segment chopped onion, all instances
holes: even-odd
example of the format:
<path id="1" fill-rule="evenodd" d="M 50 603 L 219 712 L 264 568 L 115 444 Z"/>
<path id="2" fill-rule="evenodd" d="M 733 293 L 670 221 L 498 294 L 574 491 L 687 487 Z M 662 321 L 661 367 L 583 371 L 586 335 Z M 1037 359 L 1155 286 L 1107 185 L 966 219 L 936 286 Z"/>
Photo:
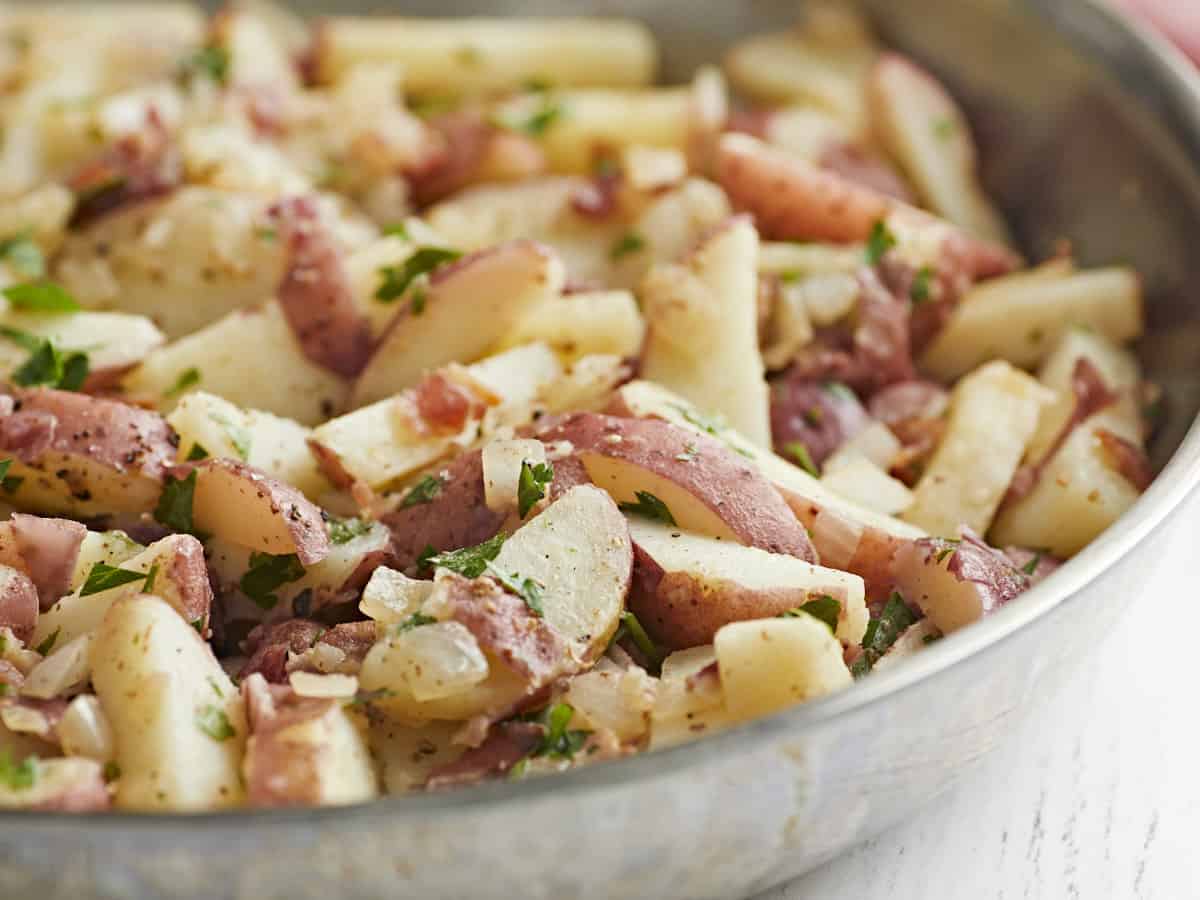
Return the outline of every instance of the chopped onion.
<path id="1" fill-rule="evenodd" d="M 17 733 L 30 734 L 49 739 L 52 729 L 50 721 L 45 714 L 34 708 L 17 704 L 11 704 L 0 708 L 0 721 L 8 730 Z"/>
<path id="2" fill-rule="evenodd" d="M 298 696 L 314 698 L 352 698 L 358 690 L 358 679 L 355 675 L 335 674 L 321 674 L 299 671 L 294 671 L 289 676 L 289 682 L 293 690 Z"/>
<path id="3" fill-rule="evenodd" d="M 855 459 L 847 460 L 823 476 L 822 483 L 841 496 L 886 515 L 897 515 L 910 507 L 913 501 L 913 494 L 903 483 L 892 477 L 867 458 L 860 455 Z"/>
<path id="4" fill-rule="evenodd" d="M 76 697 L 67 707 L 57 729 L 64 753 L 71 756 L 81 756 L 105 762 L 114 758 L 114 741 L 111 726 L 96 695 L 83 694 Z"/>
<path id="5" fill-rule="evenodd" d="M 823 471 L 829 473 L 849 463 L 853 463 L 864 457 L 880 469 L 889 470 L 902 449 L 901 443 L 888 426 L 880 422 L 873 422 L 848 440 L 824 462 Z"/>
<path id="6" fill-rule="evenodd" d="M 364 590 L 359 606 L 360 611 L 372 619 L 385 624 L 398 624 L 417 612 L 433 590 L 433 582 L 411 579 L 398 571 L 380 566 L 373 573 Z"/>
<path id="7" fill-rule="evenodd" d="M 684 680 L 701 671 L 716 661 L 715 649 L 710 644 L 690 648 L 672 653 L 662 662 L 661 675 L 662 680 Z"/>
<path id="8" fill-rule="evenodd" d="M 87 633 L 72 640 L 43 659 L 27 675 L 21 689 L 22 695 L 39 699 L 49 699 L 63 695 L 83 685 L 89 679 L 91 670 L 89 656 L 93 633 Z"/>
<path id="9" fill-rule="evenodd" d="M 392 639 L 392 651 L 398 656 L 401 676 L 417 700 L 422 702 L 450 696 L 463 692 L 486 678 L 489 670 L 487 660 L 471 632 L 459 622 L 441 622 L 414 628 Z"/>
<path id="10" fill-rule="evenodd" d="M 687 173 L 687 160 L 678 149 L 632 145 L 625 148 L 622 154 L 621 169 L 629 185 L 636 191 L 651 192 L 670 187 L 682 181 Z"/>

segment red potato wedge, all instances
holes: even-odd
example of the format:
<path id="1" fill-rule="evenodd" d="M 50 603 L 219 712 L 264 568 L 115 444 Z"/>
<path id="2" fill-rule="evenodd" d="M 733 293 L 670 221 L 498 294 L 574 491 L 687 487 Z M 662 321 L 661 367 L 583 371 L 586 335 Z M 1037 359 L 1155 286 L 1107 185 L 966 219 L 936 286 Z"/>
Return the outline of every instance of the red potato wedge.
<path id="1" fill-rule="evenodd" d="M 35 811 L 71 812 L 88 812 L 107 811 L 112 804 L 100 761 L 78 757 L 37 759 L 33 765 L 35 774 L 32 784 L 26 788 L 16 788 L 0 782 L 0 809 L 17 809 Z"/>
<path id="2" fill-rule="evenodd" d="M 166 471 L 174 459 L 176 438 L 167 423 L 157 414 L 113 400 L 71 392 L 39 388 L 29 389 L 11 388 L 0 400 L 0 456 L 13 458 L 9 476 L 22 478 L 11 499 L 20 508 L 31 512 L 60 513 L 81 517 L 118 513 L 140 513 L 152 511 L 157 501 Z"/>
<path id="3" fill-rule="evenodd" d="M 250 466 L 232 459 L 208 459 L 193 466 L 197 476 L 192 509 L 195 528 L 256 551 L 276 555 L 295 554 L 302 565 L 308 566 L 321 561 L 328 555 L 330 544 L 320 509 L 295 488 L 271 478 Z M 175 475 L 183 479 L 191 469 L 179 466 Z"/>
<path id="4" fill-rule="evenodd" d="M 663 503 L 681 529 L 815 562 L 818 557 L 807 535 L 773 486 L 723 442 L 656 419 L 625 419 L 589 413 L 574 414 L 538 435 L 548 446 L 558 441 L 568 441 L 592 481 L 609 492 L 619 503 L 638 503 L 638 492 L 650 493 Z"/>
<path id="5" fill-rule="evenodd" d="M 9 629 L 17 639 L 26 642 L 34 632 L 38 619 L 39 606 L 38 593 L 34 584 L 24 572 L 10 566 L 0 566 L 0 627 Z"/>
<path id="6" fill-rule="evenodd" d="M 975 237 L 1003 244 L 1012 242 L 1007 227 L 984 193 L 978 178 L 976 149 L 966 117 L 948 92 L 931 74 L 903 56 L 888 53 L 876 63 L 867 81 L 866 94 L 876 133 L 890 155 L 897 161 L 919 193 L 924 206 Z"/>
<path id="7" fill-rule="evenodd" d="M 41 607 L 46 609 L 69 590 L 82 545 L 87 533 L 86 527 L 80 523 L 69 520 L 14 514 L 11 519 L 12 534 L 26 570 L 37 589 Z"/>
<path id="8" fill-rule="evenodd" d="M 564 267 L 554 251 L 532 241 L 515 241 L 475 253 L 435 272 L 430 280 L 422 313 L 415 313 L 412 304 L 406 303 L 386 330 L 376 350 L 354 387 L 352 399 L 356 407 L 390 396 L 417 383 L 425 372 L 451 362 L 469 363 L 484 357 L 533 307 L 562 292 L 566 277 Z"/>
<path id="9" fill-rule="evenodd" d="M 732 622 L 774 617 L 824 596 L 834 597 L 841 607 L 836 635 L 846 645 L 860 643 L 868 621 L 862 578 L 845 572 L 820 567 L 796 558 L 684 532 L 670 526 L 635 517 L 628 520 L 635 553 L 635 577 L 628 604 L 655 641 L 675 651 L 711 643 L 718 629 Z"/>

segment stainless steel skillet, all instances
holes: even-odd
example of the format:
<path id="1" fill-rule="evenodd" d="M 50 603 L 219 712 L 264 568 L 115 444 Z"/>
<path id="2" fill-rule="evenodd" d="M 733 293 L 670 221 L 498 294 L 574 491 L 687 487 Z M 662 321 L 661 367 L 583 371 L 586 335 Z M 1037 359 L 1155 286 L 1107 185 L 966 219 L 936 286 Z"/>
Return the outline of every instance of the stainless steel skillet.
<path id="1" fill-rule="evenodd" d="M 1140 350 L 1149 373 L 1169 390 L 1171 420 L 1153 449 L 1161 476 L 1130 513 L 1068 566 L 995 616 L 928 648 L 918 659 L 831 698 L 689 746 L 542 780 L 496 784 L 457 793 L 397 798 L 361 808 L 184 817 L 0 814 L 0 898 L 255 898 L 496 897 L 547 898 L 726 898 L 744 896 L 800 873 L 903 818 L 956 781 L 1103 639 L 1120 613 L 1139 598 L 1144 572 L 1154 564 L 1162 528 L 1188 526 L 1170 517 L 1200 478 L 1200 431 L 1193 426 L 1200 400 L 1200 90 L 1189 70 L 1159 44 L 1084 0 L 878 0 L 868 4 L 887 37 L 934 66 L 967 101 L 986 148 L 987 175 L 1032 257 L 1070 236 L 1084 262 L 1130 261 L 1147 275 L 1151 329 Z M 501 3 L 417 2 L 336 5 L 338 9 L 392 9 L 412 13 L 629 14 L 649 20 L 664 44 L 669 74 L 680 75 L 742 33 L 787 24 L 795 4 L 757 0 L 734 3 L 619 0 Z"/>

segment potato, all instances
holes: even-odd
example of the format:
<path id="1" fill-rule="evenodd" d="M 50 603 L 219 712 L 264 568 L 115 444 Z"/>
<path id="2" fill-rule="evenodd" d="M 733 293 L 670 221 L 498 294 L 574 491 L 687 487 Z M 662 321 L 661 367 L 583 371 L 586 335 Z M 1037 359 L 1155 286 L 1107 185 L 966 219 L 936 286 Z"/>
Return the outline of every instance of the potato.
<path id="1" fill-rule="evenodd" d="M 0 781 L 0 809 L 14 809 L 63 812 L 92 812 L 109 810 L 111 802 L 102 774 L 101 764 L 94 760 L 73 757 L 38 759 L 28 764 L 32 766 L 32 782 L 29 787 L 18 787 Z"/>
<path id="2" fill-rule="evenodd" d="M 83 538 L 71 573 L 68 590 L 74 591 L 81 587 L 93 567 L 98 563 L 117 567 L 146 548 L 134 541 L 123 531 L 88 531 Z"/>
<path id="3" fill-rule="evenodd" d="M 867 94 L 876 133 L 888 153 L 899 163 L 919 193 L 924 206 L 971 234 L 1004 244 L 1012 242 L 1007 227 L 984 193 L 978 178 L 976 149 L 967 119 L 951 96 L 932 75 L 909 60 L 897 54 L 885 54 L 875 65 L 867 82 Z"/>
<path id="4" fill-rule="evenodd" d="M 212 595 L 206 567 L 203 546 L 191 535 L 177 534 L 162 538 L 140 552 L 121 561 L 119 568 L 128 572 L 149 573 L 155 570 L 151 588 L 161 600 L 169 605 L 188 625 L 199 633 L 205 633 L 208 626 Z M 37 647 L 48 641 L 51 647 L 59 647 L 98 628 L 110 608 L 121 599 L 137 594 L 144 589 L 147 580 L 135 580 L 107 589 L 83 595 L 82 590 L 87 578 L 85 573 L 84 582 L 54 604 L 40 616 L 30 644 Z"/>
<path id="5" fill-rule="evenodd" d="M 541 441 L 530 439 L 514 439 L 510 440 L 495 440 L 485 444 L 481 451 L 485 503 L 490 510 L 497 513 L 508 513 L 518 508 L 520 479 L 521 473 L 526 464 L 533 467 L 546 464 L 546 450 Z"/>
<path id="6" fill-rule="evenodd" d="M 1020 367 L 1033 367 L 1043 360 L 1065 332 L 1078 327 L 1092 329 L 1116 343 L 1139 337 L 1143 329 L 1142 291 L 1139 277 L 1129 268 L 1112 267 L 1048 277 L 1044 272 L 1024 272 L 987 281 L 971 289 L 921 358 L 921 366 L 936 377 L 949 382 L 990 359 L 1000 358 Z"/>
<path id="7" fill-rule="evenodd" d="M 721 687 L 727 711 L 739 720 L 756 718 L 848 687 L 853 679 L 843 660 L 841 645 L 824 623 L 810 616 L 738 622 L 726 625 L 717 631 L 713 643 L 719 668 Z"/>
<path id="8" fill-rule="evenodd" d="M 984 365 L 955 385 L 946 430 L 913 493 L 913 502 L 902 517 L 933 534 L 945 537 L 957 537 L 961 525 L 985 534 L 1004 496 L 1036 428 L 1041 408 L 1053 400 L 1053 395 L 1030 376 L 999 360 Z"/>
<path id="9" fill-rule="evenodd" d="M 424 311 L 416 315 L 410 303 L 401 309 L 381 340 L 377 350 L 355 384 L 352 398 L 356 408 L 415 385 L 424 372 L 450 362 L 470 363 L 484 356 L 528 311 L 562 291 L 566 277 L 561 261 L 548 249 L 529 241 L 517 241 L 474 254 L 436 272 L 430 280 Z"/>
<path id="10" fill-rule="evenodd" d="M 640 266 L 631 268 L 630 274 L 639 276 L 655 262 L 673 262 L 684 256 L 715 228 L 730 218 L 732 211 L 729 201 L 722 190 L 714 184 L 701 178 L 689 178 L 676 188 L 665 192 L 653 199 L 641 213 L 631 230 L 646 242 Z"/>
<path id="11" fill-rule="evenodd" d="M 859 454 L 856 458 L 845 460 L 831 468 L 827 468 L 821 480 L 823 485 L 836 493 L 866 507 L 887 515 L 901 514 L 910 507 L 913 501 L 913 494 L 904 483 L 892 477 L 880 466 Z"/>
<path id="12" fill-rule="evenodd" d="M 26 640 L 34 633 L 39 616 L 39 599 L 37 590 L 32 580 L 22 571 L 11 566 L 3 565 L 0 569 L 0 626 L 10 630 L 17 640 Z"/>
<path id="13" fill-rule="evenodd" d="M 25 511 L 85 517 L 125 512 L 140 513 L 152 511 L 157 501 L 166 469 L 174 459 L 173 433 L 163 419 L 157 414 L 109 399 L 44 388 L 10 388 L 7 395 L 21 407 L 0 420 L 0 453 L 14 458 L 8 476 L 23 479 L 11 494 L 13 503 Z"/>
<path id="14" fill-rule="evenodd" d="M 583 413 L 570 416 L 538 436 L 548 445 L 567 440 L 592 481 L 623 504 L 645 505 L 645 493 L 660 502 L 680 529 L 815 561 L 816 555 L 804 531 L 772 485 L 719 440 L 653 419 L 637 420 Z"/>
<path id="15" fill-rule="evenodd" d="M 574 712 L 590 730 L 604 729 L 610 732 L 622 743 L 639 742 L 649 730 L 651 712 L 654 706 L 656 681 L 638 667 L 622 670 L 614 668 L 610 669 L 595 669 L 573 677 L 568 681 L 563 700 L 573 708 Z"/>
<path id="16" fill-rule="evenodd" d="M 655 41 L 643 24 L 621 19 L 570 19 L 464 18 L 442 19 L 335 17 L 324 22 L 317 43 L 317 70 L 322 81 L 335 81 L 350 67 L 364 62 L 397 61 L 405 66 L 405 89 L 417 94 L 485 94 L 519 89 L 535 79 L 557 86 L 582 86 L 597 85 L 638 87 L 653 82 L 658 63 Z"/>
<path id="17" fill-rule="evenodd" d="M 675 650 L 709 644 L 719 628 L 732 622 L 776 616 L 822 597 L 833 597 L 840 606 L 838 637 L 847 645 L 860 643 L 868 621 L 862 578 L 841 571 L 823 568 L 796 558 L 684 532 L 664 524 L 631 517 L 629 525 L 635 551 L 635 578 L 628 604 L 655 641 Z"/>
<path id="18" fill-rule="evenodd" d="M 255 304 L 272 295 L 283 274 L 284 257 L 282 244 L 262 230 L 266 197 L 185 186 L 167 197 L 119 210 L 68 238 L 53 269 L 54 277 L 87 308 L 115 310 L 149 316 L 170 339 L 177 339 L 216 321 L 236 309 Z"/>
<path id="19" fill-rule="evenodd" d="M 424 787 L 431 770 L 456 760 L 468 748 L 452 740 L 462 726 L 456 722 L 433 722 L 417 727 L 406 726 L 385 716 L 377 715 L 371 718 L 370 744 L 373 755 L 380 763 L 384 789 L 387 794 L 401 794 Z"/>
<path id="20" fill-rule="evenodd" d="M 69 590 L 82 545 L 88 532 L 84 525 L 70 520 L 38 517 L 13 512 L 8 524 L 22 563 L 21 568 L 26 572 L 37 589 L 41 608 L 47 607 Z"/>
<path id="21" fill-rule="evenodd" d="M 295 421 L 252 409 L 244 410 L 215 395 L 200 390 L 187 393 L 166 419 L 179 435 L 178 461 L 184 462 L 194 453 L 204 452 L 211 457 L 241 459 L 274 479 L 292 485 L 311 499 L 317 498 L 331 489 L 330 483 L 321 472 L 306 442 L 313 432 Z"/>
<path id="22" fill-rule="evenodd" d="M 163 600 L 149 595 L 132 595 L 115 602 L 104 618 L 92 647 L 93 684 L 116 737 L 116 759 L 122 772 L 115 800 L 117 807 L 138 810 L 183 811 L 230 808 L 241 804 L 244 795 L 239 770 L 247 732 L 242 699 L 202 638 Z"/>
<path id="23" fill-rule="evenodd" d="M 707 734 L 717 733 L 737 723 L 742 718 L 726 707 L 719 680 L 714 669 L 711 673 L 695 673 L 698 677 L 681 677 L 663 678 L 658 685 L 651 719 L 649 749 L 655 750 L 695 740 Z"/>
<path id="24" fill-rule="evenodd" d="M 713 235 L 682 264 L 652 269 L 640 288 L 647 321 L 647 338 L 641 361 L 641 374 L 695 402 L 703 402 L 725 417 L 737 431 L 761 446 L 770 447 L 769 403 L 763 363 L 758 349 L 756 260 L 758 244 L 756 231 L 748 219 L 736 218 Z"/>
<path id="25" fill-rule="evenodd" d="M 562 255 L 569 271 L 575 278 L 590 271 L 607 271 L 607 253 L 612 239 L 618 232 L 615 227 L 598 228 L 597 224 L 579 215 L 572 204 L 574 196 L 590 184 L 584 177 L 546 176 L 509 184 L 486 184 L 469 187 L 432 207 L 425 216 L 430 227 L 452 246 L 468 252 L 477 251 L 496 244 L 522 239 L 545 241 Z M 565 250 L 564 245 L 584 244 L 575 253 Z M 577 253 L 583 256 L 584 262 L 581 266 Z M 597 240 L 597 234 L 610 240 Z"/>
<path id="26" fill-rule="evenodd" d="M 377 778 L 366 741 L 350 712 L 335 700 L 297 697 L 294 691 L 273 691 L 259 673 L 249 676 L 242 686 L 250 717 L 250 733 L 242 766 L 248 804 L 255 806 L 338 805 L 369 801 L 378 795 Z"/>
<path id="27" fill-rule="evenodd" d="M 640 355 L 646 328 L 635 297 L 627 291 L 588 291 L 547 298 L 523 318 L 503 341 L 501 346 L 513 346 L 534 342 L 545 342 L 570 362 L 587 355 L 608 354 L 624 357 L 634 357 Z"/>
<path id="28" fill-rule="evenodd" d="M 114 384 L 129 369 L 141 362 L 149 353 L 163 344 L 165 338 L 149 319 L 140 316 L 117 313 L 99 313 L 85 312 L 61 314 L 20 312 L 9 311 L 0 317 L 0 326 L 52 341 L 64 353 L 85 352 L 88 358 L 89 374 L 85 386 L 89 391 Z M 30 358 L 30 350 L 6 338 L 0 340 L 0 377 L 10 379 L 13 372 Z"/>
<path id="29" fill-rule="evenodd" d="M 268 477 L 246 464 L 230 459 L 208 459 L 195 464 L 196 479 L 192 500 L 192 515 L 195 528 L 261 553 L 276 555 L 295 554 L 301 564 L 307 566 L 321 561 L 329 553 L 329 540 L 320 509 L 293 487 Z"/>

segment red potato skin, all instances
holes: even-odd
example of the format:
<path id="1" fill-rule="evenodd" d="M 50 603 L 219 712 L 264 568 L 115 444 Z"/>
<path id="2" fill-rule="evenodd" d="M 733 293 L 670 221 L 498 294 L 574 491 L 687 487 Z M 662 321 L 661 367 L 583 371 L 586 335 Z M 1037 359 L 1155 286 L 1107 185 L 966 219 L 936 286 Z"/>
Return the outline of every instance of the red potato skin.
<path id="1" fill-rule="evenodd" d="M 287 249 L 288 261 L 277 295 L 282 310 L 305 355 L 314 362 L 346 378 L 352 378 L 362 370 L 372 351 L 372 340 L 368 322 L 358 309 L 342 252 L 328 226 L 322 221 L 316 201 L 311 197 L 290 197 L 277 202 L 267 213 L 277 227 L 281 241 Z"/>
<path id="2" fill-rule="evenodd" d="M 545 733 L 545 728 L 536 722 L 511 722 L 502 722 L 492 725 L 485 739 L 479 746 L 469 749 L 457 760 L 435 768 L 429 775 L 426 784 L 428 791 L 477 783 L 491 776 L 503 774 L 536 749 Z"/>
<path id="3" fill-rule="evenodd" d="M 110 809 L 112 801 L 103 776 L 102 765 L 97 761 L 87 759 L 88 769 L 84 776 L 67 786 L 62 793 L 48 798 L 38 805 L 31 807 L 33 811 L 66 812 L 74 813 L 106 811 Z M 76 758 L 78 762 L 84 762 L 81 758 Z"/>
<path id="4" fill-rule="evenodd" d="M 8 627 L 18 639 L 24 642 L 30 638 L 37 623 L 39 612 L 38 592 L 34 584 L 27 575 L 14 568 L 0 569 L 0 627 Z"/>
<path id="5" fill-rule="evenodd" d="M 17 513 L 11 518 L 14 541 L 31 580 L 36 587 L 42 612 L 47 609 L 68 592 L 76 561 L 87 530 L 82 524 L 66 519 L 37 517 Z"/>
<path id="6" fill-rule="evenodd" d="M 744 544 L 776 553 L 788 554 L 815 563 L 818 556 L 804 528 L 798 523 L 773 485 L 719 440 L 656 419 L 628 419 L 592 413 L 572 414 L 538 435 L 543 442 L 567 441 L 578 450 L 624 460 L 682 486 L 712 510 L 720 510 L 720 517 Z M 680 456 L 694 457 L 688 462 L 679 461 Z"/>
<path id="7" fill-rule="evenodd" d="M 213 591 L 209 580 L 203 544 L 192 535 L 176 535 L 169 539 L 173 542 L 174 553 L 164 575 L 176 585 L 179 592 L 181 607 L 179 611 L 188 623 L 193 625 L 202 635 L 207 632 L 213 603 Z"/>
<path id="8" fill-rule="evenodd" d="M 294 725 L 321 718 L 336 707 L 336 700 L 298 697 L 290 687 L 268 685 L 261 675 L 253 674 L 241 684 L 249 715 L 250 735 L 243 764 L 248 803 L 253 806 L 278 807 L 315 805 L 320 802 L 319 784 L 315 778 L 321 747 L 291 742 L 280 739 L 280 732 Z"/>

